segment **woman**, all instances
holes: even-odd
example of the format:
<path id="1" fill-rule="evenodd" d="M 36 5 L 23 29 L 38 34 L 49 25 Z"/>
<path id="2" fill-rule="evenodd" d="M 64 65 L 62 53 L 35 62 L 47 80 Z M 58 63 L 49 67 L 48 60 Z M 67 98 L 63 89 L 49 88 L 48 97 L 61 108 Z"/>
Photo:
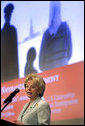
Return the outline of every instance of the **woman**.
<path id="1" fill-rule="evenodd" d="M 30 99 L 31 100 L 27 103 L 25 105 L 18 118 L 18 119 L 19 120 L 14 122 L 18 125 L 49 125 L 50 123 L 50 116 L 51 112 L 49 104 L 44 100 L 41 99 L 42 95 L 43 96 L 45 89 L 45 85 L 46 85 L 43 79 L 43 78 L 36 74 L 32 74 L 34 73 L 30 74 L 26 77 L 24 85 L 25 86 L 25 90 L 27 95 Z"/>

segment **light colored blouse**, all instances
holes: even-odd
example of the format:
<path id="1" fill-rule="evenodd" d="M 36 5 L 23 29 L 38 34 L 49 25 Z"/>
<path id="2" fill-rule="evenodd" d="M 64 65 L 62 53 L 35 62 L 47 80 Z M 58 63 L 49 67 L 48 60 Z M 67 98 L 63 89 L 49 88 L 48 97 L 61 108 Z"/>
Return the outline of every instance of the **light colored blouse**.
<path id="1" fill-rule="evenodd" d="M 25 104 L 25 107 L 24 105 L 23 109 L 20 114 L 18 118 L 18 120 L 22 122 L 26 125 L 49 125 L 50 124 L 50 120 L 51 110 L 49 104 L 44 100 L 42 100 L 39 96 L 35 101 L 34 100 L 30 106 L 29 107 L 29 102 Z"/>

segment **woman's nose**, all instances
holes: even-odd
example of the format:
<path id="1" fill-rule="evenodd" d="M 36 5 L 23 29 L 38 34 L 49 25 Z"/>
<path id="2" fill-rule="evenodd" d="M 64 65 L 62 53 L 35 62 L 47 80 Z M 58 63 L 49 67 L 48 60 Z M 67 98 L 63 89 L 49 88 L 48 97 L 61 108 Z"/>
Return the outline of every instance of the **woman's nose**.
<path id="1" fill-rule="evenodd" d="M 28 89 L 30 92 L 31 88 L 31 87 L 29 87 Z"/>

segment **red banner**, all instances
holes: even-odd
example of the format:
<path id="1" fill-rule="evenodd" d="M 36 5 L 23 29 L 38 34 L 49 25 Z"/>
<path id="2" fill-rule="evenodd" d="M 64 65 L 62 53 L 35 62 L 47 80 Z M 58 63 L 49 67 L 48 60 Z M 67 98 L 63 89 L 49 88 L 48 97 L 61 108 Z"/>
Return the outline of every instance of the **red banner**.
<path id="1" fill-rule="evenodd" d="M 48 102 L 51 108 L 51 121 L 59 120 L 63 120 L 79 118 L 84 118 L 84 62 L 80 62 L 75 64 L 65 66 L 63 67 L 57 68 L 40 73 L 37 73 L 43 77 L 46 83 L 46 89 L 43 98 L 44 99 Z M 20 90 L 20 92 L 14 97 L 12 102 L 5 108 L 1 114 L 1 118 L 11 122 L 14 120 L 16 120 L 25 103 L 28 102 L 29 98 L 26 95 L 24 88 L 24 79 L 26 78 L 20 78 L 22 79 L 18 79 L 7 82 L 1 84 L 1 107 L 3 108 L 4 105 L 3 104 L 4 99 L 8 97 L 7 96 L 17 88 L 21 89 Z"/>

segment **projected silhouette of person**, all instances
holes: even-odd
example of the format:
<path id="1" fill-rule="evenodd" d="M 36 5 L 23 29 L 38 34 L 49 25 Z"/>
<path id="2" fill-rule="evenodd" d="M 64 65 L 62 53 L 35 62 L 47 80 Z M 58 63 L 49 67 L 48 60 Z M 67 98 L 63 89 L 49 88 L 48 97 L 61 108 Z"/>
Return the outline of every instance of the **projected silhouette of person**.
<path id="1" fill-rule="evenodd" d="M 10 23 L 11 17 L 14 7 L 14 5 L 10 3 L 11 4 L 9 4 L 4 8 L 4 12 L 5 16 L 4 15 L 5 21 L 5 23 L 3 28 L 1 32 L 1 80 L 2 82 L 11 80 L 19 77 L 18 74 L 18 57 L 17 42 L 17 33 L 16 28 L 12 25 Z"/>
<path id="2" fill-rule="evenodd" d="M 33 47 L 29 49 L 27 55 L 27 61 L 25 66 L 25 70 L 24 74 L 25 76 L 30 73 L 37 73 L 37 71 L 34 67 L 33 64 L 36 57 L 36 51 L 34 47 Z"/>
<path id="3" fill-rule="evenodd" d="M 71 32 L 69 27 L 67 23 L 62 21 L 61 18 L 61 8 L 60 1 L 51 1 L 50 4 L 49 22 L 49 26 L 48 27 L 44 33 L 42 39 L 40 50 L 39 59 L 39 66 L 42 71 L 43 71 L 54 68 L 60 67 L 68 64 L 69 61 L 72 55 L 72 47 Z"/>

